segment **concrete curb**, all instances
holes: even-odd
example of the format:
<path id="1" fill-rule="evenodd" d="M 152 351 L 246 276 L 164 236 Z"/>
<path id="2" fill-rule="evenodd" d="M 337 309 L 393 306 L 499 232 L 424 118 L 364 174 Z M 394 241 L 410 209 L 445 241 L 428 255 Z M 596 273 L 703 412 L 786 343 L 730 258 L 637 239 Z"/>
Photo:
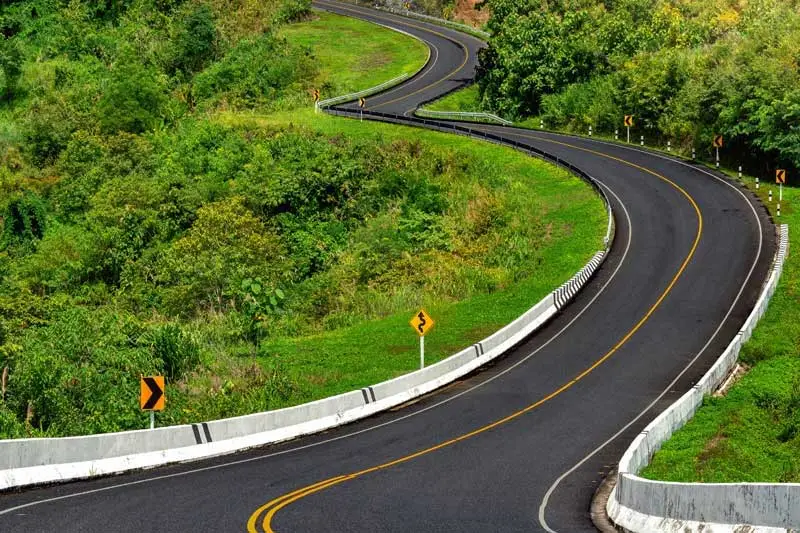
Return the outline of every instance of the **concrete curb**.
<path id="1" fill-rule="evenodd" d="M 29 486 L 104 476 L 134 470 L 219 456 L 316 433 L 362 419 L 420 397 L 471 373 L 500 356 L 544 325 L 562 309 L 590 279 L 603 263 L 614 237 L 613 215 L 608 198 L 592 179 L 578 169 L 561 163 L 596 187 L 605 203 L 609 219 L 605 240 L 606 250 L 598 251 L 584 267 L 569 280 L 508 325 L 481 341 L 429 367 L 369 387 L 313 402 L 278 410 L 196 424 L 87 436 L 44 439 L 16 439 L 0 441 L 0 491 Z"/>
<path id="2" fill-rule="evenodd" d="M 772 270 L 755 306 L 737 335 L 714 364 L 698 383 L 648 425 L 636 438 L 620 460 L 617 484 L 608 500 L 607 510 L 609 517 L 624 530 L 636 533 L 660 531 L 754 533 L 771 533 L 793 531 L 800 527 L 800 484 L 730 483 L 721 484 L 677 483 L 648 480 L 637 475 L 649 462 L 653 455 L 671 435 L 691 418 L 702 403 L 704 397 L 716 390 L 736 364 L 741 347 L 750 337 L 754 328 L 765 312 L 779 280 L 788 251 L 789 241 L 787 224 L 779 227 L 779 245 Z"/>

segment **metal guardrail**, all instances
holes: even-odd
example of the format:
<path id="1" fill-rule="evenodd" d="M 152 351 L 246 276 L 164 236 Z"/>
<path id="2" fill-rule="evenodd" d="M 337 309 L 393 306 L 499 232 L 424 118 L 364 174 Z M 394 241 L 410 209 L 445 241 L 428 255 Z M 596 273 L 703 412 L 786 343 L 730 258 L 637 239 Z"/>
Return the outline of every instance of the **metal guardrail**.
<path id="1" fill-rule="evenodd" d="M 315 104 L 316 109 L 323 109 L 338 104 L 355 100 L 362 97 L 373 95 L 399 83 L 409 77 L 409 74 L 406 73 L 381 84 L 358 92 L 335 97 L 320 101 Z"/>
<path id="2" fill-rule="evenodd" d="M 498 123 L 507 126 L 512 126 L 513 122 L 507 120 L 490 113 L 480 112 L 460 112 L 438 111 L 421 108 L 416 111 L 416 115 L 422 117 L 447 120 L 476 121 L 485 121 Z"/>
<path id="3" fill-rule="evenodd" d="M 373 7 L 379 10 L 386 11 L 398 15 L 430 22 L 440 25 L 456 29 L 483 39 L 489 39 L 491 34 L 482 30 L 463 24 L 448 20 L 403 9 L 399 9 L 377 5 Z"/>

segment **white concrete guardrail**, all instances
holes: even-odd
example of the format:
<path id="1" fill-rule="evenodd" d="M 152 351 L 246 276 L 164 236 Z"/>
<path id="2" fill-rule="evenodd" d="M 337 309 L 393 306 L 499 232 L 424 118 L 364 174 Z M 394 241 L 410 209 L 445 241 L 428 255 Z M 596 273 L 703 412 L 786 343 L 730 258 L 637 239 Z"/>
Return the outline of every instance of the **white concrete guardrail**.
<path id="1" fill-rule="evenodd" d="M 451 120 L 475 122 L 492 122 L 507 126 L 512 126 L 513 122 L 507 120 L 490 113 L 480 112 L 463 112 L 441 111 L 432 110 L 423 108 L 418 108 L 415 114 L 421 117 L 446 120 Z"/>
<path id="2" fill-rule="evenodd" d="M 27 486 L 87 478 L 222 455 L 318 432 L 361 419 L 421 396 L 463 377 L 500 356 L 539 328 L 559 312 L 591 277 L 603 262 L 613 239 L 613 220 L 610 218 L 605 239 L 606 249 L 598 252 L 578 273 L 515 320 L 487 338 L 429 367 L 362 389 L 288 408 L 202 423 L 142 430 L 74 437 L 0 440 L 0 491 Z M 607 198 L 603 195 L 609 216 L 613 217 Z"/>
<path id="3" fill-rule="evenodd" d="M 763 316 L 780 277 L 789 245 L 787 224 L 779 227 L 779 248 L 769 277 L 754 308 L 737 335 L 710 369 L 697 384 L 648 425 L 634 440 L 619 462 L 617 483 L 607 503 L 608 516 L 625 531 L 637 533 L 642 532 L 771 533 L 800 531 L 800 484 L 734 483 L 682 483 L 655 481 L 642 478 L 637 475 L 649 462 L 654 454 L 671 435 L 692 417 L 703 401 L 703 397 L 717 389 L 736 364 L 741 347 L 749 338 L 759 319 Z"/>

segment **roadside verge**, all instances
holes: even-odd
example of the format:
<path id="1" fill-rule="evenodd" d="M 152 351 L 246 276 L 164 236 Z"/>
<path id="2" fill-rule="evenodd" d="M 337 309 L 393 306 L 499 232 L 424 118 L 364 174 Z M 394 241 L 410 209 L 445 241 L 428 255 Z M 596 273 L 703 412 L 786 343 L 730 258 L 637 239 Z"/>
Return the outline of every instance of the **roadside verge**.
<path id="1" fill-rule="evenodd" d="M 734 533 L 743 531 L 768 533 L 791 530 L 800 524 L 800 484 L 734 483 L 682 483 L 648 480 L 637 475 L 649 462 L 653 455 L 670 436 L 690 419 L 702 403 L 704 396 L 710 394 L 721 385 L 735 365 L 742 345 L 749 339 L 756 325 L 765 312 L 779 280 L 788 250 L 788 225 L 781 225 L 779 229 L 779 245 L 772 269 L 755 306 L 737 335 L 714 364 L 698 383 L 648 425 L 633 441 L 620 460 L 616 485 L 608 501 L 607 512 L 611 519 L 626 532 L 679 531 L 689 532 L 709 530 Z"/>

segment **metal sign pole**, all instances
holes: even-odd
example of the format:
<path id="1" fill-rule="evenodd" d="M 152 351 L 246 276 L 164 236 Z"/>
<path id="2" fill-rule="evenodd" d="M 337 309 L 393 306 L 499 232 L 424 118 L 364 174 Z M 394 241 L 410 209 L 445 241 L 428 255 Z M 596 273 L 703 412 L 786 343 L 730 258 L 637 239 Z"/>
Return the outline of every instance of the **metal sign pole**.
<path id="1" fill-rule="evenodd" d="M 782 202 L 782 183 L 780 183 L 779 186 L 779 203 Z"/>
<path id="2" fill-rule="evenodd" d="M 716 168 L 719 168 L 719 149 L 720 148 L 716 147 Z"/>
<path id="3" fill-rule="evenodd" d="M 627 130 L 627 143 L 630 144 L 630 128 L 628 125 Z"/>
<path id="4" fill-rule="evenodd" d="M 424 364 L 425 366 L 424 359 L 424 335 L 423 335 L 419 337 L 420 339 L 420 369 L 424 369 Z"/>
<path id="5" fill-rule="evenodd" d="M 155 426 L 155 419 L 154 412 L 152 409 L 150 412 L 150 429 L 153 430 Z"/>

